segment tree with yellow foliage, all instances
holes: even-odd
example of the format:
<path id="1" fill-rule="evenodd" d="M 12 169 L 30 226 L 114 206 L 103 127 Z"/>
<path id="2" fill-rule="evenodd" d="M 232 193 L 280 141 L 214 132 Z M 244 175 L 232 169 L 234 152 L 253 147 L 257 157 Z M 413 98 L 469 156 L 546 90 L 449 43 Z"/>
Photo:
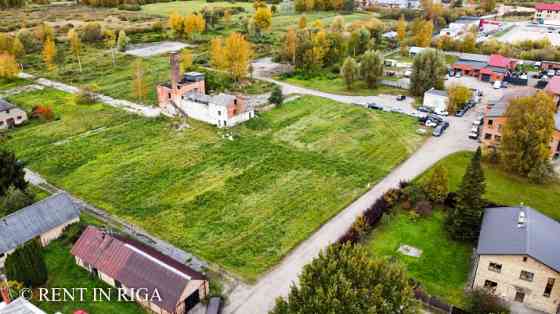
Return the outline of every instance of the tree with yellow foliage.
<path id="1" fill-rule="evenodd" d="M 136 59 L 133 64 L 133 92 L 134 97 L 138 100 L 142 102 L 146 99 L 148 88 L 147 84 L 145 80 L 145 73 L 143 64 L 141 59 Z"/>
<path id="2" fill-rule="evenodd" d="M 80 72 L 82 72 L 82 66 L 80 57 L 81 49 L 81 41 L 79 36 L 75 29 L 71 29 L 68 33 L 68 38 L 72 54 L 73 54 L 76 59 L 78 63 Z"/>
<path id="3" fill-rule="evenodd" d="M 305 29 L 306 27 L 307 22 L 306 20 L 306 16 L 304 15 L 302 15 L 299 20 L 298 23 L 299 28 L 301 29 Z"/>
<path id="4" fill-rule="evenodd" d="M 225 59 L 228 70 L 232 78 L 237 82 L 247 76 L 249 65 L 253 55 L 253 51 L 250 43 L 246 40 L 244 36 L 236 32 L 230 34 L 225 43 Z"/>
<path id="5" fill-rule="evenodd" d="M 224 12 L 223 21 L 226 28 L 230 26 L 232 20 L 232 16 L 230 10 L 225 10 Z"/>
<path id="6" fill-rule="evenodd" d="M 219 37 L 216 37 L 211 40 L 210 53 L 210 62 L 213 67 L 220 70 L 225 70 L 227 65 L 226 63 L 222 37 L 218 36 Z"/>
<path id="7" fill-rule="evenodd" d="M 258 36 L 261 36 L 260 35 L 262 31 L 266 31 L 270 29 L 272 22 L 272 14 L 271 9 L 267 6 L 262 7 L 258 8 L 254 16 L 254 22 Z"/>
<path id="8" fill-rule="evenodd" d="M 297 34 L 294 28 L 290 27 L 287 32 L 286 34 L 285 41 L 285 55 L 288 60 L 291 60 L 291 64 L 295 64 L 295 61 L 297 49 Z"/>
<path id="9" fill-rule="evenodd" d="M 314 35 L 312 40 L 313 44 L 312 52 L 313 60 L 312 68 L 319 69 L 323 66 L 324 60 L 329 48 L 329 43 L 326 32 L 321 29 Z"/>
<path id="10" fill-rule="evenodd" d="M 401 55 L 402 55 L 406 54 L 407 48 L 405 43 L 406 35 L 406 30 L 407 24 L 403 14 L 401 15 L 398 21 L 396 29 L 397 34 L 397 38 L 399 42 Z"/>
<path id="11" fill-rule="evenodd" d="M 180 60 L 181 61 L 180 64 L 181 73 L 183 73 L 187 71 L 192 67 L 193 63 L 193 57 L 191 51 L 187 49 L 183 49 L 185 50 L 182 50 Z"/>
<path id="12" fill-rule="evenodd" d="M 200 15 L 196 14 L 191 14 L 186 17 L 185 16 L 183 28 L 185 34 L 187 38 L 193 38 L 195 34 L 197 34 L 201 33 L 205 30 L 206 24 L 205 20 L 203 19 L 205 18 Z"/>
<path id="13" fill-rule="evenodd" d="M 184 17 L 181 16 L 177 11 L 173 11 L 169 17 L 168 22 L 169 26 L 172 30 L 174 34 L 178 37 L 182 35 L 184 30 Z"/>
<path id="14" fill-rule="evenodd" d="M 114 67 L 116 63 L 115 51 L 115 48 L 117 44 L 117 37 L 115 32 L 109 29 L 107 29 L 104 34 L 105 38 L 105 44 L 108 49 L 110 49 L 112 58 L 112 63 Z"/>
<path id="15" fill-rule="evenodd" d="M 56 47 L 54 42 L 51 38 L 47 38 L 47 39 L 44 43 L 43 49 L 42 52 L 43 60 L 47 66 L 49 71 L 53 71 L 56 67 L 54 63 L 54 59 L 56 55 Z"/>
<path id="16" fill-rule="evenodd" d="M 433 28 L 433 24 L 431 20 L 427 20 L 429 21 L 424 21 L 421 25 L 416 36 L 415 40 L 418 47 L 427 47 L 430 45 L 432 38 Z"/>
<path id="17" fill-rule="evenodd" d="M 20 67 L 18 65 L 14 56 L 6 52 L 2 52 L 4 53 L 0 53 L 0 78 L 9 79 L 11 79 L 16 78 L 20 71 Z"/>
<path id="18" fill-rule="evenodd" d="M 12 43 L 11 53 L 17 58 L 21 57 L 25 55 L 25 49 L 19 38 L 15 37 Z"/>

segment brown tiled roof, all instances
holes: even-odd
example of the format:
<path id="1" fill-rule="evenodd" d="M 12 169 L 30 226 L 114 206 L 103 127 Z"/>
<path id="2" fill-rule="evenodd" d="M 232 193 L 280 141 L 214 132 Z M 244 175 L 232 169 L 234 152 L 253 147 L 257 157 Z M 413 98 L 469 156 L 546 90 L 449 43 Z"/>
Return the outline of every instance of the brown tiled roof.
<path id="1" fill-rule="evenodd" d="M 152 302 L 169 312 L 175 312 L 177 304 L 181 302 L 180 297 L 190 280 L 206 280 L 203 275 L 148 246 L 134 240 L 115 235 L 108 234 L 90 225 L 81 236 L 70 252 L 101 272 L 120 282 L 126 287 L 138 289 L 143 288 L 148 290 L 150 296 L 156 288 L 161 297 L 161 301 L 156 300 Z"/>

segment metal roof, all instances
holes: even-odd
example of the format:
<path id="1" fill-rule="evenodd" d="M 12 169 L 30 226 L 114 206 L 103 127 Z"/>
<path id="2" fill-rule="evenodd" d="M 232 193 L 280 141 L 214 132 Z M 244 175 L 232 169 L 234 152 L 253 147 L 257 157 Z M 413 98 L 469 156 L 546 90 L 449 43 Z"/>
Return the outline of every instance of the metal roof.
<path id="1" fill-rule="evenodd" d="M 4 253 L 12 250 L 32 239 L 42 234 L 79 217 L 81 211 L 66 193 L 59 193 L 38 202 L 0 219 L 0 253 Z"/>
<path id="2" fill-rule="evenodd" d="M 530 207 L 521 206 L 519 207 L 503 207 L 486 209 L 485 211 L 478 243 L 477 254 L 482 255 L 528 255 L 554 270 L 560 272 L 560 232 L 560 223 Z M 520 224 L 519 219 L 522 211 L 525 217 L 524 223 Z"/>
<path id="3" fill-rule="evenodd" d="M 16 107 L 12 104 L 0 98 L 0 112 L 3 111 L 4 111 L 11 109 Z"/>
<path id="4" fill-rule="evenodd" d="M 22 297 L 20 297 L 6 305 L 0 302 L 0 314 L 46 314 L 46 313 Z"/>
<path id="5" fill-rule="evenodd" d="M 537 91 L 535 88 L 529 87 L 517 89 L 510 91 L 506 92 L 494 105 L 488 112 L 485 116 L 492 117 L 499 117 L 504 116 L 511 100 L 517 98 L 530 96 L 534 95 Z"/>
<path id="6" fill-rule="evenodd" d="M 443 90 L 437 90 L 432 88 L 424 93 L 427 94 L 428 94 L 440 96 L 447 97 L 448 95 L 447 91 Z"/>
<path id="7" fill-rule="evenodd" d="M 236 96 L 228 94 L 222 93 L 219 94 L 214 96 L 212 96 L 211 101 L 213 103 L 216 105 L 223 106 L 228 106 L 232 103 L 233 103 L 236 98 Z"/>
<path id="8" fill-rule="evenodd" d="M 182 295 L 190 280 L 207 280 L 204 276 L 185 265 L 171 258 L 148 246 L 133 240 L 116 235 L 107 233 L 89 225 L 72 249 L 71 253 L 90 265 L 129 288 L 148 289 L 148 295 L 152 295 L 156 288 L 162 300 L 151 300 L 157 305 L 169 312 L 174 313 L 178 304 L 182 301 Z"/>
<path id="9" fill-rule="evenodd" d="M 457 61 L 453 64 L 453 66 L 460 65 L 466 65 L 476 69 L 481 69 L 488 65 L 487 64 L 487 63 L 483 61 L 469 60 L 462 59 Z"/>

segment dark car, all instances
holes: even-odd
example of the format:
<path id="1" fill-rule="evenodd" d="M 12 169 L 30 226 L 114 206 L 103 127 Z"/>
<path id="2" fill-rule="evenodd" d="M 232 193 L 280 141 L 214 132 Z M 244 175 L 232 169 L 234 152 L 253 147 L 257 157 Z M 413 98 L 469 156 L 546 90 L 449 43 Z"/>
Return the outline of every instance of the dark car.
<path id="1" fill-rule="evenodd" d="M 462 117 L 466 114 L 467 110 L 468 109 L 464 108 L 460 110 L 455 113 L 455 116 L 458 117 Z"/>
<path id="2" fill-rule="evenodd" d="M 438 125 L 433 131 L 432 135 L 436 137 L 440 137 L 444 132 L 445 128 L 444 129 L 443 125 Z"/>
<path id="3" fill-rule="evenodd" d="M 383 110 L 383 107 L 382 106 L 375 103 L 368 103 L 367 106 L 368 109 L 381 110 Z"/>
<path id="4" fill-rule="evenodd" d="M 404 95 L 399 95 L 399 97 L 398 95 L 396 99 L 399 101 L 402 101 L 406 99 L 406 96 Z"/>
<path id="5" fill-rule="evenodd" d="M 417 108 L 418 111 L 427 113 L 431 113 L 433 111 L 429 108 L 424 106 L 421 106 Z"/>
<path id="6" fill-rule="evenodd" d="M 418 121 L 423 124 L 428 120 L 428 116 L 420 116 L 422 117 L 418 117 Z"/>
<path id="7" fill-rule="evenodd" d="M 431 114 L 427 117 L 431 120 L 439 124 L 440 123 L 444 122 L 444 119 L 440 116 L 433 114 Z"/>
<path id="8" fill-rule="evenodd" d="M 217 314 L 221 313 L 221 298 L 217 297 L 211 297 L 209 301 L 206 313 L 209 314 Z"/>
<path id="9" fill-rule="evenodd" d="M 451 124 L 447 121 L 443 121 L 441 124 L 444 130 L 448 128 L 450 125 Z"/>

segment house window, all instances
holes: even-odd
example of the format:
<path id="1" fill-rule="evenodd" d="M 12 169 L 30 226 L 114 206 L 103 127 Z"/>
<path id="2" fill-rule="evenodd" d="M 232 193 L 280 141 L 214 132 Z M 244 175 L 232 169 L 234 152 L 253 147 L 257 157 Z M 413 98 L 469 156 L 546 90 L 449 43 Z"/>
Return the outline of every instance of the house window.
<path id="1" fill-rule="evenodd" d="M 494 121 L 490 119 L 491 120 L 488 120 L 487 126 L 488 124 L 489 128 L 493 128 L 493 123 Z"/>
<path id="2" fill-rule="evenodd" d="M 17 120 L 21 120 L 23 118 L 21 116 L 17 116 Z"/>
<path id="3" fill-rule="evenodd" d="M 168 93 L 168 98 L 171 98 L 171 93 Z"/>
<path id="4" fill-rule="evenodd" d="M 501 131 L 502 127 L 502 124 L 498 124 L 497 127 L 498 131 Z"/>
<path id="5" fill-rule="evenodd" d="M 485 133 L 485 140 L 490 140 L 492 138 L 492 134 L 488 133 Z"/>
<path id="6" fill-rule="evenodd" d="M 500 142 L 501 140 L 501 136 L 499 135 L 495 135 L 494 139 L 495 137 L 495 141 Z"/>
<path id="7" fill-rule="evenodd" d="M 546 286 L 544 292 L 543 296 L 546 297 L 550 297 L 552 289 L 553 289 L 555 283 L 555 279 L 553 278 L 548 278 L 548 281 Z"/>
<path id="8" fill-rule="evenodd" d="M 484 288 L 485 288 L 491 291 L 495 291 L 497 287 L 498 284 L 495 282 L 490 280 L 486 280 L 484 284 Z"/>
<path id="9" fill-rule="evenodd" d="M 524 256 L 523 258 L 523 262 L 527 262 L 528 259 L 527 256 Z"/>
<path id="10" fill-rule="evenodd" d="M 515 297 L 515 301 L 518 302 L 523 303 L 525 295 L 525 293 L 517 291 Z"/>
<path id="11" fill-rule="evenodd" d="M 488 270 L 491 271 L 499 273 L 501 273 L 502 267 L 502 265 L 497 263 L 490 262 L 489 265 Z"/>
<path id="12" fill-rule="evenodd" d="M 221 112 L 222 111 L 218 110 L 218 116 L 221 116 Z"/>
<path id="13" fill-rule="evenodd" d="M 527 281 L 532 282 L 534 278 L 534 273 L 522 270 L 520 274 L 520 279 Z"/>

